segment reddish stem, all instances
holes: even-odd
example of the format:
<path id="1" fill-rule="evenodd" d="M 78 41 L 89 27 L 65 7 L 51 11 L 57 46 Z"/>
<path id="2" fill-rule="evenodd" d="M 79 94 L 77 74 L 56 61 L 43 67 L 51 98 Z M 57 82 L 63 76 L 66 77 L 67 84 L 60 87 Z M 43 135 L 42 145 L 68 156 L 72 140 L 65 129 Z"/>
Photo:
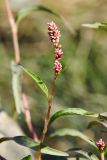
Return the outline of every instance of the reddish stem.
<path id="1" fill-rule="evenodd" d="M 8 0 L 5 0 L 7 15 L 8 15 L 8 19 L 10 26 L 12 34 L 13 42 L 14 49 L 15 59 L 16 64 L 20 64 L 20 53 L 18 39 L 17 31 L 17 27 L 15 22 L 13 14 L 10 7 L 9 2 Z"/>
<path id="2" fill-rule="evenodd" d="M 25 93 L 22 93 L 22 98 L 24 110 L 25 119 L 30 133 L 32 137 L 32 139 L 36 140 L 37 142 L 38 138 L 36 134 L 32 125 L 31 118 L 30 109 L 29 108 L 28 99 Z"/>
<path id="3" fill-rule="evenodd" d="M 48 128 L 49 121 L 51 112 L 52 105 L 54 93 L 55 93 L 55 87 L 56 75 L 54 75 L 54 77 L 52 85 L 52 89 L 51 96 L 48 100 L 48 108 L 45 118 L 44 126 L 42 135 L 40 143 L 40 145 L 39 149 L 37 153 L 36 160 L 40 160 L 41 158 L 41 148 L 45 138 Z"/>

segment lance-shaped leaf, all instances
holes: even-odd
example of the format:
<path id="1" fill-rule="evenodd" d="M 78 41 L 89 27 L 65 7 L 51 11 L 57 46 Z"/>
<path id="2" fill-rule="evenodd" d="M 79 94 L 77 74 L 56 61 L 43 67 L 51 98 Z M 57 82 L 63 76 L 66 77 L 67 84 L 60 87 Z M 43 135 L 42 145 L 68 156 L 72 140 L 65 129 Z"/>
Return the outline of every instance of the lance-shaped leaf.
<path id="1" fill-rule="evenodd" d="M 106 30 L 107 32 L 107 22 L 95 22 L 97 23 L 89 24 L 82 24 L 83 27 L 86 27 L 94 29 L 99 29 Z"/>
<path id="2" fill-rule="evenodd" d="M 107 112 L 102 112 L 104 113 L 100 113 L 98 119 L 103 120 L 107 120 Z"/>
<path id="3" fill-rule="evenodd" d="M 91 160 L 99 160 L 99 159 L 95 154 L 91 154 L 93 155 L 90 155 Z"/>
<path id="4" fill-rule="evenodd" d="M 20 23 L 25 17 L 33 12 L 38 11 L 43 11 L 58 17 L 59 18 L 60 18 L 67 28 L 71 33 L 72 34 L 76 34 L 74 30 L 71 26 L 70 24 L 69 26 L 69 24 L 64 17 L 65 16 L 63 16 L 59 13 L 58 13 L 55 11 L 54 10 L 42 5 L 32 5 L 34 6 L 27 7 L 20 10 L 17 14 L 16 19 L 17 27 L 18 27 Z"/>
<path id="5" fill-rule="evenodd" d="M 97 148 L 97 147 L 94 141 L 90 138 L 84 134 L 77 130 L 73 129 L 63 128 L 65 129 L 60 129 L 54 132 L 51 136 L 51 137 L 58 136 L 67 136 L 68 135 L 69 136 L 78 137 L 82 139 L 88 143 L 96 148 Z"/>
<path id="6" fill-rule="evenodd" d="M 43 147 L 41 151 L 43 154 L 47 154 L 57 156 L 62 156 L 66 157 L 70 155 L 69 154 L 65 152 L 60 151 L 49 147 Z"/>
<path id="7" fill-rule="evenodd" d="M 25 157 L 21 160 L 33 160 L 32 156 L 28 155 L 28 156 Z"/>
<path id="8" fill-rule="evenodd" d="M 48 98 L 48 89 L 45 83 L 41 80 L 39 76 L 32 72 L 21 66 L 22 69 L 33 79 L 40 88 L 45 94 Z"/>
<path id="9" fill-rule="evenodd" d="M 94 126 L 101 125 L 102 125 L 107 128 L 107 121 L 105 120 L 100 120 L 102 121 L 97 120 L 96 121 L 92 121 L 88 124 L 88 128 L 90 128 Z"/>
<path id="10" fill-rule="evenodd" d="M 11 140 L 15 142 L 20 145 L 27 147 L 36 151 L 39 149 L 40 143 L 38 140 L 37 142 L 28 137 L 24 136 L 17 136 L 15 137 L 6 137 L 0 138 L 0 143 L 2 143 L 2 142 Z M 51 148 L 47 146 L 42 146 L 41 153 L 46 154 L 58 156 L 62 156 L 66 157 L 70 155 L 69 154 L 65 152 L 64 152 Z"/>
<path id="11" fill-rule="evenodd" d="M 96 158 L 96 155 L 89 153 L 79 148 L 71 148 L 73 149 L 69 149 L 67 152 L 69 153 L 70 157 L 75 157 L 73 156 L 77 157 L 75 156 L 79 157 L 80 160 L 82 157 L 83 157 L 90 160 L 99 160 L 97 156 Z M 74 153 L 77 155 L 72 154 Z"/>
<path id="12" fill-rule="evenodd" d="M 17 15 L 16 19 L 16 23 L 19 24 L 21 20 L 23 20 L 25 17 L 33 12 L 38 11 L 44 11 L 54 15 L 60 17 L 60 14 L 57 13 L 51 9 L 49 9 L 49 8 L 42 5 L 32 5 L 34 6 L 27 7 L 20 10 Z"/>
<path id="13" fill-rule="evenodd" d="M 3 137 L 1 138 L 0 139 L 0 143 L 2 143 L 2 142 L 11 140 L 11 137 Z"/>
<path id="14" fill-rule="evenodd" d="M 86 111 L 86 110 L 79 108 L 66 108 L 68 109 L 64 109 L 59 111 L 54 114 L 53 115 L 50 119 L 49 124 L 50 124 L 58 118 L 64 116 L 65 116 L 72 115 L 70 116 L 75 115 L 80 115 L 85 116 L 98 117 L 98 114 Z"/>
<path id="15" fill-rule="evenodd" d="M 32 149 L 37 150 L 40 143 L 39 141 L 35 141 L 28 137 L 24 136 L 17 136 L 10 139 L 14 141 L 18 144 Z"/>
<path id="16" fill-rule="evenodd" d="M 107 128 L 107 112 L 102 112 L 104 113 L 100 113 L 98 116 L 98 119 L 94 121 L 91 121 L 88 126 L 88 128 L 90 128 L 97 125 L 102 125 Z"/>

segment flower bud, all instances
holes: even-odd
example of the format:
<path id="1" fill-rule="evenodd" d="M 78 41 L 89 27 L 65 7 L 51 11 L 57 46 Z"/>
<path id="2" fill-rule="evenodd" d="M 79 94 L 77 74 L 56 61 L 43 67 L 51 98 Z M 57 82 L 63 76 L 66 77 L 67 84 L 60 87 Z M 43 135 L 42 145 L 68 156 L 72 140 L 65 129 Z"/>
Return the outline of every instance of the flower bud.
<path id="1" fill-rule="evenodd" d="M 55 74 L 58 74 L 62 69 L 62 67 L 61 63 L 57 60 L 55 60 L 54 66 L 54 70 Z"/>
<path id="2" fill-rule="evenodd" d="M 60 60 L 61 59 L 63 55 L 63 51 L 61 49 L 57 48 L 56 50 L 55 48 L 55 56 L 57 60 Z"/>

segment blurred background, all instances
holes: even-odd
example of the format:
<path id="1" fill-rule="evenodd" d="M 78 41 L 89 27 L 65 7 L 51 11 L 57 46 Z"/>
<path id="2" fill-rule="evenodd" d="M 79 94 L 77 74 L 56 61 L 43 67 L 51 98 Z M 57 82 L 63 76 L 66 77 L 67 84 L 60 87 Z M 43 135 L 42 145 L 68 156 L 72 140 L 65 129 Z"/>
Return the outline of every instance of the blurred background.
<path id="1" fill-rule="evenodd" d="M 12 9 L 15 17 L 17 12 L 24 7 L 27 7 L 40 4 L 51 9 L 64 16 L 67 22 L 64 22 L 59 18 L 54 15 L 50 14 L 46 12 L 40 11 L 33 12 L 20 22 L 18 35 L 21 54 L 21 63 L 27 68 L 37 73 L 50 89 L 52 83 L 53 75 L 53 47 L 49 40 L 47 28 L 47 22 L 53 21 L 57 24 L 62 36 L 61 37 L 61 42 L 64 54 L 62 61 L 63 67 L 63 71 L 57 80 L 56 85 L 56 91 L 52 111 L 53 113 L 63 108 L 72 107 L 80 107 L 89 111 L 100 112 L 105 112 L 107 108 L 107 46 L 107 32 L 102 30 L 98 30 L 82 27 L 82 24 L 106 21 L 107 1 L 105 0 L 89 0 L 60 0 L 56 1 L 48 0 L 9 0 Z M 18 118 L 16 113 L 12 90 L 11 81 L 12 77 L 11 68 L 11 62 L 14 58 L 12 39 L 11 32 L 9 25 L 4 2 L 3 0 L 0 0 L 0 97 L 3 108 L 11 117 L 18 121 L 23 130 L 25 134 L 29 135 L 29 133 L 24 119 Z M 33 125 L 35 129 L 39 136 L 42 132 L 44 120 L 45 115 L 47 107 L 47 102 L 44 96 L 40 90 L 31 79 L 24 73 L 23 80 L 23 86 L 26 93 L 28 97 L 32 120 Z M 90 130 L 87 129 L 87 125 L 91 119 L 83 117 L 65 117 L 54 122 L 48 132 L 51 133 L 58 128 L 68 127 L 77 129 L 89 135 L 96 140 L 100 137 L 106 135 L 101 132 L 102 128 L 98 126 L 99 127 L 94 127 Z M 64 138 L 54 138 L 50 140 L 48 137 L 46 143 L 59 149 L 65 150 L 68 148 L 76 146 L 76 144 L 81 145 L 87 145 L 82 141 L 69 137 Z"/>

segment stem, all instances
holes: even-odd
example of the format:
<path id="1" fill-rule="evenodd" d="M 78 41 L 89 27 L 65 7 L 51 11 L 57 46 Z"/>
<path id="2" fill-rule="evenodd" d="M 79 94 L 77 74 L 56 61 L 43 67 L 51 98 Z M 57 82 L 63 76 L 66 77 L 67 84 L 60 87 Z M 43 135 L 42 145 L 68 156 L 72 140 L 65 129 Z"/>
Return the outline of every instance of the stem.
<path id="1" fill-rule="evenodd" d="M 19 72 L 15 70 L 15 72 L 13 72 L 15 76 L 14 75 L 15 79 L 14 81 L 13 79 L 13 83 L 15 87 L 14 86 L 15 91 L 14 98 L 16 103 L 16 107 L 17 107 L 19 111 L 19 105 L 20 107 L 21 111 L 23 106 L 24 113 L 24 114 L 26 121 L 29 131 L 32 136 L 32 137 L 34 140 L 38 140 L 37 136 L 33 128 L 31 121 L 31 116 L 28 103 L 27 97 L 25 93 L 23 93 L 22 89 L 22 85 L 17 82 L 20 82 L 21 80 L 21 75 L 19 75 Z M 20 53 L 18 38 L 18 31 L 12 11 L 10 7 L 9 2 L 8 0 L 5 0 L 6 9 L 7 13 L 8 19 L 10 26 L 12 34 L 13 44 L 14 50 L 16 69 L 17 67 L 19 71 L 20 67 L 19 65 L 21 60 Z M 21 103 L 21 96 L 22 98 L 23 105 L 24 106 L 18 104 Z M 20 88 L 20 92 L 19 90 Z"/>
<path id="2" fill-rule="evenodd" d="M 55 91 L 55 87 L 56 75 L 54 75 L 54 77 L 52 85 L 51 97 L 48 99 L 48 108 L 45 118 L 44 126 L 42 135 L 40 143 L 40 145 L 39 149 L 37 153 L 36 160 L 40 160 L 41 156 L 41 148 L 43 143 L 48 129 L 48 125 L 50 117 L 52 105 L 54 95 Z"/>
<path id="3" fill-rule="evenodd" d="M 101 160 L 104 160 L 104 152 L 105 151 L 101 152 L 100 157 L 101 155 Z"/>
<path id="4" fill-rule="evenodd" d="M 22 96 L 22 98 L 24 110 L 25 119 L 30 133 L 32 138 L 33 139 L 37 141 L 38 139 L 37 135 L 34 130 L 33 125 L 32 127 L 31 116 L 29 106 L 28 99 L 25 93 L 23 91 Z"/>
<path id="5" fill-rule="evenodd" d="M 19 48 L 18 37 L 17 32 L 18 32 L 16 24 L 14 18 L 13 14 L 10 7 L 9 2 L 8 0 L 5 0 L 7 15 L 8 15 L 8 19 L 10 26 L 12 34 L 13 42 L 14 49 L 15 59 L 16 64 L 20 64 L 20 52 Z"/>

